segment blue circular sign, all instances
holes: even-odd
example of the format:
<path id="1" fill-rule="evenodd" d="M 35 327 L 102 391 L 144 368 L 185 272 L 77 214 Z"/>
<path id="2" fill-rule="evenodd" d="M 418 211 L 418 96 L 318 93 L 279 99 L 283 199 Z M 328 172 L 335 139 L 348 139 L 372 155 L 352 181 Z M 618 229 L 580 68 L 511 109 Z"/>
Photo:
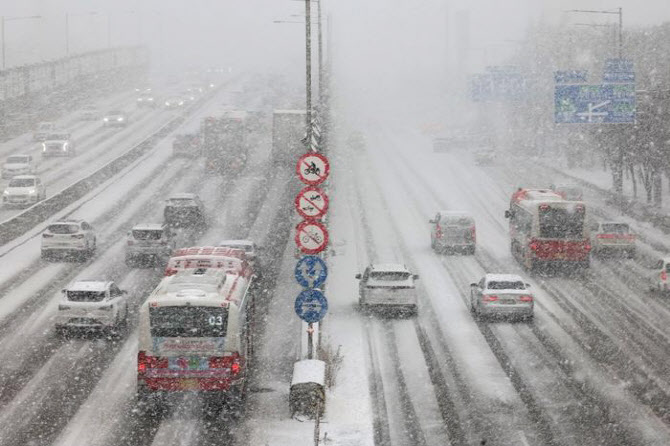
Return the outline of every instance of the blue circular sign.
<path id="1" fill-rule="evenodd" d="M 313 323 L 318 322 L 326 315 L 328 308 L 328 304 L 325 296 L 319 289 L 308 289 L 301 292 L 295 300 L 294 308 L 297 315 L 303 320 L 308 323 Z"/>
<path id="2" fill-rule="evenodd" d="M 295 278 L 300 285 L 307 288 L 317 288 L 325 282 L 328 272 L 325 261 L 319 257 L 315 256 L 303 256 L 296 265 L 295 270 Z"/>

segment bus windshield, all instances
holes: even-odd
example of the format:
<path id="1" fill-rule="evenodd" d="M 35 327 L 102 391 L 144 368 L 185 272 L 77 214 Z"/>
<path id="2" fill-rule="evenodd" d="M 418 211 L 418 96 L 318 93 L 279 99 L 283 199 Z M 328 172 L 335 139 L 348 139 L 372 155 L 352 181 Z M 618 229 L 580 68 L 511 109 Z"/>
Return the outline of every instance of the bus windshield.
<path id="1" fill-rule="evenodd" d="M 540 237 L 545 238 L 560 239 L 583 238 L 583 230 L 585 213 L 581 210 L 577 209 L 570 209 L 548 206 L 544 208 L 541 206 L 539 211 Z"/>
<path id="2" fill-rule="evenodd" d="M 151 333 L 152 337 L 226 337 L 228 310 L 225 308 L 215 307 L 173 306 L 171 307 L 160 307 L 150 308 L 150 317 Z"/>

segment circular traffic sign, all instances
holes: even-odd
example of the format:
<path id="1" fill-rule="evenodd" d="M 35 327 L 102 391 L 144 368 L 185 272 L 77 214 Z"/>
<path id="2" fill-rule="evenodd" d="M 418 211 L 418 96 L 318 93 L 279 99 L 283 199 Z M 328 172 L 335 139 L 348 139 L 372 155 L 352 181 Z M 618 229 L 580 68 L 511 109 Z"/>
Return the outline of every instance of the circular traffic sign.
<path id="1" fill-rule="evenodd" d="M 302 221 L 296 228 L 295 242 L 301 251 L 306 254 L 316 254 L 324 250 L 328 242 L 328 232 L 325 226 L 320 221 Z"/>
<path id="2" fill-rule="evenodd" d="M 328 303 L 324 294 L 319 289 L 309 289 L 301 292 L 297 297 L 294 304 L 294 309 L 299 318 L 308 323 L 313 323 L 318 322 L 326 315 L 328 308 Z"/>
<path id="3" fill-rule="evenodd" d="M 310 186 L 301 190 L 296 197 L 295 204 L 297 212 L 305 219 L 322 218 L 328 210 L 329 200 L 327 196 L 320 188 Z"/>
<path id="4" fill-rule="evenodd" d="M 324 260 L 316 256 L 303 256 L 297 263 L 294 271 L 297 282 L 302 286 L 306 288 L 316 288 L 321 286 L 325 282 L 328 273 L 327 266 Z"/>
<path id="5" fill-rule="evenodd" d="M 325 181 L 329 174 L 330 168 L 328 159 L 322 154 L 314 152 L 309 152 L 300 157 L 296 165 L 296 172 L 301 181 L 306 184 L 314 186 L 320 184 Z"/>

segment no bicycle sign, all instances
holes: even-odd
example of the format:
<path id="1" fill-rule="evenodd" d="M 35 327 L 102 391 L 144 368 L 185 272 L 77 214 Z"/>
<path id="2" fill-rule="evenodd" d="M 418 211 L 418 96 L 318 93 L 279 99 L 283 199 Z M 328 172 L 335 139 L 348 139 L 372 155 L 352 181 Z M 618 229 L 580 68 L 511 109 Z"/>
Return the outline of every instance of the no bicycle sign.
<path id="1" fill-rule="evenodd" d="M 324 250 L 328 242 L 328 233 L 326 227 L 318 221 L 304 221 L 297 225 L 296 232 L 295 241 L 298 248 L 305 254 L 316 254 Z"/>

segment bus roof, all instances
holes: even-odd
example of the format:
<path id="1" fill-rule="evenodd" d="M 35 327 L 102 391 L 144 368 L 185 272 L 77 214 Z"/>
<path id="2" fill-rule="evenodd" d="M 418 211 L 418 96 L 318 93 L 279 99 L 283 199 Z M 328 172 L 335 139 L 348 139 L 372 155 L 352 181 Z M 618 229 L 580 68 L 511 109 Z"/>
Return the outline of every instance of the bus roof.
<path id="1" fill-rule="evenodd" d="M 171 257 L 192 256 L 221 257 L 230 257 L 237 258 L 241 260 L 246 260 L 246 255 L 243 249 L 225 247 L 213 246 L 203 246 L 201 247 L 194 247 L 182 248 L 175 250 Z"/>
<path id="2" fill-rule="evenodd" d="M 217 306 L 227 307 L 231 304 L 238 304 L 240 300 L 239 292 L 244 284 L 239 282 L 245 280 L 242 276 L 229 273 L 223 270 L 212 268 L 193 268 L 179 271 L 174 275 L 164 278 L 151 296 L 147 300 L 147 305 L 151 307 L 162 306 L 178 306 L 182 305 Z"/>

